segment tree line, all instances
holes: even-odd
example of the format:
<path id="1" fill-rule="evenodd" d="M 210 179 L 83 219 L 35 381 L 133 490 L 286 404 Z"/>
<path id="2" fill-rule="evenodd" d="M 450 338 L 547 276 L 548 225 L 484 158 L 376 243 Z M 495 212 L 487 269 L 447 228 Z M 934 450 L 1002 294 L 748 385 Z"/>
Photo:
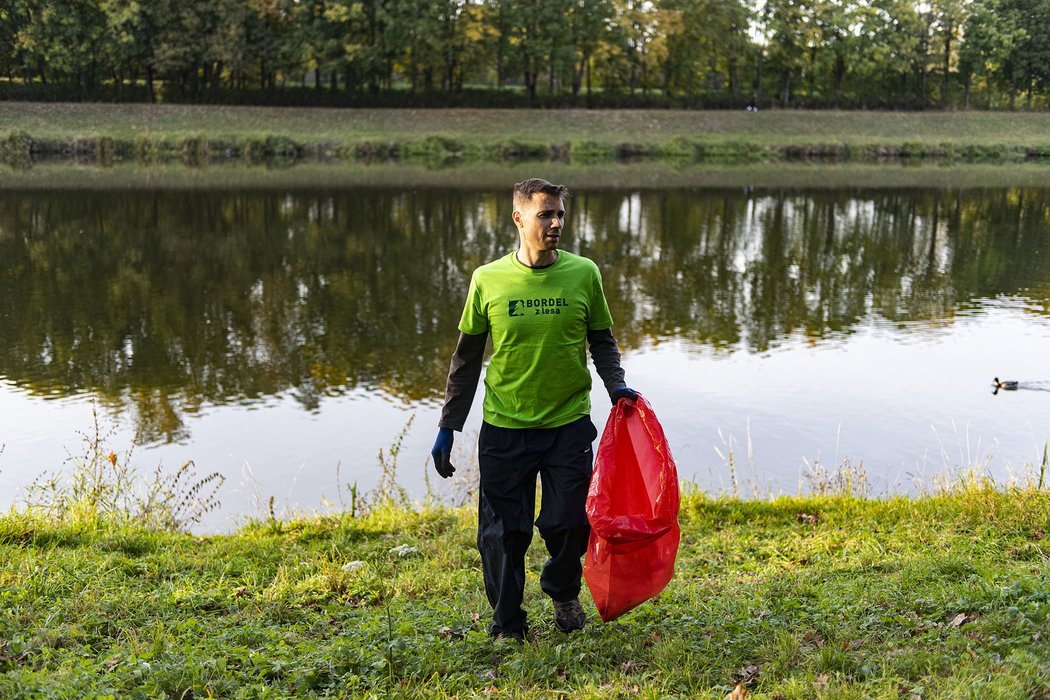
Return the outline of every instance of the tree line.
<path id="1" fill-rule="evenodd" d="M 918 108 L 1045 108 L 1050 87 L 1050 0 L 507 0 L 0 0 L 0 98 L 373 105 L 602 106 Z"/>

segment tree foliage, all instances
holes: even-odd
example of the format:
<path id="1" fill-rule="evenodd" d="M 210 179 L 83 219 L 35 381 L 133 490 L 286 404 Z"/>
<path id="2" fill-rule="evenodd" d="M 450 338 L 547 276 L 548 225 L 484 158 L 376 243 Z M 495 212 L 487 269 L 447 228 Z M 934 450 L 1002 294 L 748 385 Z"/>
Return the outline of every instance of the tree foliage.
<path id="1" fill-rule="evenodd" d="M 464 91 L 519 95 L 523 104 L 574 104 L 577 98 L 632 96 L 625 104 L 643 104 L 659 97 L 664 103 L 692 106 L 739 106 L 751 102 L 783 106 L 852 107 L 1044 107 L 1050 88 L 1050 0 L 551 0 L 120 0 L 0 0 L 0 96 L 56 94 L 71 99 L 128 99 L 265 102 L 278 91 L 300 90 L 299 100 L 370 100 L 369 95 L 403 94 L 432 97 L 431 103 L 455 104 Z"/>

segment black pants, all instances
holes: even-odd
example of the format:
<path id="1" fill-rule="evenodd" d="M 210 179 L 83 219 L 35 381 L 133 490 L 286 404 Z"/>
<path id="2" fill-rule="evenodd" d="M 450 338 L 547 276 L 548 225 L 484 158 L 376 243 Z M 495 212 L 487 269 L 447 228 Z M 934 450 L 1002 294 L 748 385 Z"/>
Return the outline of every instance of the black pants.
<path id="1" fill-rule="evenodd" d="M 483 423 L 479 438 L 479 459 L 480 479 L 478 545 L 482 560 L 486 592 L 494 613 L 490 632 L 525 631 L 527 626 L 526 614 L 522 607 L 525 579 L 525 556 L 532 539 L 537 475 L 541 478 L 542 496 L 539 516 L 535 522 L 550 554 L 541 574 L 541 589 L 555 601 L 564 602 L 577 597 L 580 591 L 582 570 L 581 557 L 585 554 L 590 530 L 584 509 L 593 467 L 592 443 L 598 434 L 589 417 L 585 416 L 567 425 L 550 429 L 506 429 Z"/>

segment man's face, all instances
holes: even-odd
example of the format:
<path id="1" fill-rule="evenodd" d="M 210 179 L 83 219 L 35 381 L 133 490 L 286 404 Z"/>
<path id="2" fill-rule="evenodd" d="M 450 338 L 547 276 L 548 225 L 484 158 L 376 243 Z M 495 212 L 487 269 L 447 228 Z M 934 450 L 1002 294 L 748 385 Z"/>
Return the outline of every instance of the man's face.
<path id="1" fill-rule="evenodd" d="M 561 197 L 536 192 L 529 201 L 518 207 L 512 215 L 519 228 L 521 247 L 537 252 L 557 250 L 564 224 L 564 203 Z"/>

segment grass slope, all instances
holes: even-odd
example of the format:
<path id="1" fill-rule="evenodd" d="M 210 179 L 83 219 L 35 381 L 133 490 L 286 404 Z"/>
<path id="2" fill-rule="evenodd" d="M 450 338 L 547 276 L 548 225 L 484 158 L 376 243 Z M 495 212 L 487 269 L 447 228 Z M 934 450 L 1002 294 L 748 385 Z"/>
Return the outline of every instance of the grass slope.
<path id="1" fill-rule="evenodd" d="M 748 137 L 771 143 L 815 143 L 847 140 L 865 143 L 923 141 L 936 142 L 1038 144 L 1050 141 L 1050 127 L 1043 113 L 961 112 L 892 112 L 772 110 L 755 113 L 732 111 L 640 110 L 499 110 L 455 109 L 437 110 L 286 108 L 168 105 L 0 102 L 0 133 L 18 129 L 47 138 L 101 135 L 125 139 L 146 132 L 172 137 L 202 132 L 219 137 L 277 133 L 299 140 L 390 139 L 436 135 L 500 139 L 509 136 L 551 142 L 593 140 L 615 142 L 660 140 L 701 135 L 729 139 Z"/>
<path id="2" fill-rule="evenodd" d="M 759 162 L 812 159 L 873 162 L 926 159 L 956 163 L 1050 158 L 1050 129 L 1044 114 L 976 112 L 860 112 L 771 110 L 762 112 L 659 110 L 414 110 L 291 108 L 123 104 L 0 103 L 0 154 L 5 162 L 18 165 L 27 155 L 92 159 L 104 162 L 135 160 L 141 162 L 182 161 L 192 165 L 209 160 L 257 161 L 261 159 L 410 160 L 489 162 L 513 160 L 596 162 L 628 158 L 654 158 L 694 162 Z"/>
<path id="3" fill-rule="evenodd" d="M 0 697 L 514 697 L 723 697 L 739 685 L 736 697 L 775 698 L 1050 698 L 1050 494 L 1033 487 L 1003 491 L 972 485 L 951 494 L 914 499 L 870 500 L 836 497 L 749 502 L 687 494 L 682 503 L 683 540 L 675 578 L 662 595 L 618 620 L 567 637 L 555 631 L 537 581 L 542 545 L 534 541 L 526 602 L 534 626 L 527 645 L 491 641 L 485 633 L 488 614 L 474 542 L 474 518 L 468 510 L 378 508 L 366 517 L 256 523 L 232 535 L 207 537 L 134 529 L 84 517 L 53 522 L 13 513 L 0 519 Z"/>

